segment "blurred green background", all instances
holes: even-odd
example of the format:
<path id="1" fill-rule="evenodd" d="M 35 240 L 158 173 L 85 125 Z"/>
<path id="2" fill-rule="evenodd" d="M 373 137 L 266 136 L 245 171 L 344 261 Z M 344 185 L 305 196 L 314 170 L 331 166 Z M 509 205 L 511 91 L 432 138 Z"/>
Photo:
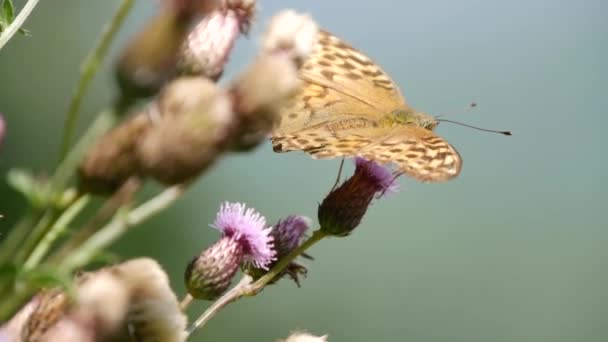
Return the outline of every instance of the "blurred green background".
<path id="1" fill-rule="evenodd" d="M 295 329 L 305 329 L 317 334 L 329 334 L 331 341 L 608 341 L 608 238 L 607 219 L 608 164 L 606 146 L 608 71 L 608 3 L 604 1 L 511 0 L 305 1 L 259 0 L 261 11 L 251 39 L 240 39 L 231 58 L 227 77 L 242 69 L 255 51 L 255 44 L 268 18 L 279 9 L 290 7 L 312 14 L 320 24 L 369 54 L 393 76 L 414 108 L 434 114 L 453 112 L 475 100 L 479 109 L 449 118 L 490 128 L 513 130 L 513 138 L 488 134 L 444 123 L 438 129 L 462 154 L 465 168 L 457 180 L 443 184 L 422 184 L 403 178 L 401 192 L 373 205 L 361 226 L 349 238 L 329 240 L 310 250 L 316 261 L 309 263 L 309 275 L 300 289 L 286 280 L 257 296 L 229 306 L 192 340 L 216 341 L 273 341 Z M 119 1 L 43 0 L 25 26 L 33 37 L 17 36 L 0 53 L 0 108 L 8 122 L 8 137 L 0 153 L 0 170 L 3 177 L 11 167 L 23 167 L 42 172 L 49 171 L 56 159 L 67 103 L 78 76 L 78 65 Z M 228 156 L 196 183 L 176 205 L 149 222 L 132 230 L 115 248 L 125 257 L 153 256 L 170 272 L 174 289 L 183 295 L 182 274 L 188 260 L 217 238 L 217 232 L 208 228 L 221 201 L 243 201 L 260 210 L 272 222 L 287 214 L 300 213 L 315 218 L 317 205 L 333 184 L 338 161 L 315 161 L 299 153 L 274 155 L 268 142 L 253 153 Z M 114 94 L 110 60 L 102 70 L 86 100 L 80 122 L 80 132 Z M 23 209 L 24 201 L 3 183 L 0 187 L 0 230 L 3 234 Z M 115 45 L 113 52 L 156 11 L 156 1 L 139 1 Z M 203 311 L 205 303 L 192 307 L 192 315 Z"/>

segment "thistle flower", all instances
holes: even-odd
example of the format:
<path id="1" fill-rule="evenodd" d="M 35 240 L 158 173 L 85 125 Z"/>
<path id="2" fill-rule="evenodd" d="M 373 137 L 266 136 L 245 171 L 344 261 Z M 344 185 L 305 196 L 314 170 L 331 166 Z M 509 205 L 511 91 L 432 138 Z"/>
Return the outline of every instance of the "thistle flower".
<path id="1" fill-rule="evenodd" d="M 159 96 L 157 109 L 160 115 L 156 115 L 152 126 L 137 143 L 137 154 L 142 173 L 166 184 L 172 185 L 190 180 L 212 164 L 224 146 L 233 118 L 230 101 L 226 93 L 221 90 L 214 84 L 208 80 L 196 77 L 182 77 L 169 84 Z"/>
<path id="2" fill-rule="evenodd" d="M 355 160 L 355 171 L 353 175 L 338 187 L 331 191 L 319 206 L 318 213 L 318 218 L 322 230 L 329 234 L 337 236 L 345 236 L 351 233 L 360 223 L 374 197 L 381 198 L 386 192 L 393 192 L 397 190 L 397 185 L 395 181 L 395 177 L 390 170 L 373 162 L 357 157 Z"/>
<path id="3" fill-rule="evenodd" d="M 178 65 L 179 72 L 184 74 L 201 76 L 216 80 L 220 77 L 239 33 L 247 33 L 255 7 L 255 1 L 244 0 L 238 1 L 226 1 L 223 6 L 205 16 L 189 34 L 180 53 Z"/>
<path id="4" fill-rule="evenodd" d="M 299 245 L 305 233 L 309 228 L 312 222 L 310 218 L 303 216 L 291 215 L 277 222 L 271 229 L 270 235 L 273 239 L 274 244 L 274 248 L 276 252 L 276 260 L 271 263 L 269 269 L 277 262 L 290 253 Z M 299 276 L 306 275 L 307 271 L 306 267 L 296 262 L 291 262 L 283 271 L 273 279 L 270 283 L 274 283 L 286 275 L 287 275 L 300 287 Z M 256 278 L 263 276 L 267 270 L 251 266 L 247 268 L 247 273 Z"/>
<path id="5" fill-rule="evenodd" d="M 266 269 L 275 258 L 270 232 L 270 228 L 266 228 L 266 219 L 252 208 L 246 208 L 244 204 L 226 202 L 220 206 L 215 222 L 210 226 L 222 231 L 222 237 L 215 244 L 208 248 L 190 262 L 185 273 L 185 282 L 189 292 L 194 298 L 203 299 L 213 299 L 222 294 L 228 287 L 232 278 L 240 267 L 245 264 L 250 264 L 259 268 Z"/>

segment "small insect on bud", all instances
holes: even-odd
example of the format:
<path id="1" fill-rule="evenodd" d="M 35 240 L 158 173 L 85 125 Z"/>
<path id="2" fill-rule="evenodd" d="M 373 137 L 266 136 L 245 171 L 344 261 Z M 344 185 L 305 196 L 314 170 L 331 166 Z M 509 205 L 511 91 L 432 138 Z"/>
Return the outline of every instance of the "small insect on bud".
<path id="1" fill-rule="evenodd" d="M 179 52 L 189 31 L 189 27 L 192 16 L 186 12 L 182 11 L 180 6 L 168 6 L 153 17 L 148 23 L 126 46 L 119 57 L 116 68 L 116 77 L 121 93 L 121 100 L 128 104 L 134 100 L 149 97 L 155 95 L 167 81 L 175 76 Z"/>
<path id="2" fill-rule="evenodd" d="M 274 244 L 274 248 L 276 252 L 276 260 L 269 265 L 270 269 L 277 262 L 290 253 L 299 245 L 305 233 L 309 228 L 312 222 L 310 218 L 303 216 L 291 215 L 280 221 L 271 228 L 270 234 L 273 239 Z M 299 276 L 306 275 L 307 269 L 298 263 L 292 262 L 274 279 L 269 283 L 274 283 L 287 274 L 299 287 Z M 250 266 L 246 271 L 256 279 L 266 274 L 266 270 Z"/>
<path id="3" fill-rule="evenodd" d="M 319 206 L 318 211 L 318 218 L 321 226 L 321 230 L 328 234 L 336 236 L 345 236 L 350 234 L 360 223 L 374 197 L 381 197 L 387 192 L 393 192 L 397 190 L 396 178 L 390 170 L 375 163 L 358 157 L 355 161 L 356 168 L 354 174 L 347 180 L 329 193 Z"/>
<path id="4" fill-rule="evenodd" d="M 270 232 L 270 228 L 266 228 L 265 218 L 251 208 L 247 209 L 244 204 L 236 203 L 224 203 L 220 208 L 215 221 L 212 226 L 222 232 L 222 236 L 219 241 L 204 251 L 188 265 L 185 275 L 186 286 L 191 296 L 195 298 L 212 300 L 221 295 L 229 286 L 231 280 L 241 265 L 252 265 L 259 268 L 266 269 L 275 258 Z"/>
<path id="5" fill-rule="evenodd" d="M 226 1 L 225 5 L 204 17 L 200 21 L 189 34 L 180 53 L 177 71 L 181 74 L 202 76 L 214 80 L 219 79 L 237 38 L 249 24 L 253 13 L 255 1 Z"/>
<path id="6" fill-rule="evenodd" d="M 145 115 L 139 114 L 127 120 L 105 134 L 90 148 L 79 168 L 80 186 L 85 191 L 94 193 L 103 194 L 113 193 L 131 177 L 139 173 L 139 164 L 135 149 L 139 139 L 150 126 L 150 121 Z"/>
<path id="7" fill-rule="evenodd" d="M 232 113 L 230 101 L 226 93 L 208 80 L 196 77 L 183 77 L 169 84 L 159 96 L 157 108 L 159 113 L 153 119 L 153 125 L 137 144 L 137 152 L 143 173 L 154 178 L 162 183 L 172 185 L 190 180 L 211 165 L 215 160 L 218 154 L 223 148 L 234 117 Z"/>
<path id="8" fill-rule="evenodd" d="M 313 51 L 318 35 L 318 26 L 309 15 L 303 14 L 299 14 L 292 10 L 284 10 L 273 17 L 263 37 L 262 46 L 263 53 L 268 54 L 282 53 L 287 54 L 299 68 L 306 59 Z"/>

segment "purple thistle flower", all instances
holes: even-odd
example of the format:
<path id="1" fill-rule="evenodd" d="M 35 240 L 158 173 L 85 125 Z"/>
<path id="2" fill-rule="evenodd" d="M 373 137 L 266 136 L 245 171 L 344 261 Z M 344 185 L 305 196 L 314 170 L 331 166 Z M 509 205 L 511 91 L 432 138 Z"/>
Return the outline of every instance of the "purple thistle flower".
<path id="1" fill-rule="evenodd" d="M 318 211 L 318 216 L 319 222 L 323 231 L 331 235 L 338 236 L 345 236 L 351 233 L 360 223 L 374 197 L 380 198 L 387 192 L 395 192 L 397 189 L 396 177 L 389 169 L 362 158 L 355 158 L 355 164 L 356 168 L 354 174 L 338 187 L 332 190 L 326 197 L 320 205 Z"/>
<path id="2" fill-rule="evenodd" d="M 272 243 L 273 239 L 270 235 L 271 229 L 266 227 L 266 219 L 252 208 L 246 208 L 245 204 L 225 202 L 220 208 L 215 221 L 211 226 L 221 231 L 224 237 L 229 237 L 235 240 L 242 246 L 244 261 L 252 264 L 261 269 L 268 269 L 268 265 L 275 259 L 275 253 Z"/>
<path id="3" fill-rule="evenodd" d="M 0 114 L 0 147 L 2 144 L 5 136 L 6 130 L 6 124 L 3 116 L 1 112 Z"/>
<path id="4" fill-rule="evenodd" d="M 277 259 L 279 259 L 285 256 L 298 246 L 304 234 L 309 228 L 311 224 L 311 221 L 308 217 L 295 215 L 291 215 L 280 221 L 272 228 L 271 235 L 273 237 Z"/>
<path id="5" fill-rule="evenodd" d="M 369 161 L 361 157 L 356 157 L 354 161 L 356 168 L 355 173 L 359 172 L 369 178 L 369 179 L 378 189 L 379 195 L 380 197 L 386 193 L 394 193 L 398 191 L 399 185 L 393 173 L 389 168 L 380 165 L 372 161 Z"/>

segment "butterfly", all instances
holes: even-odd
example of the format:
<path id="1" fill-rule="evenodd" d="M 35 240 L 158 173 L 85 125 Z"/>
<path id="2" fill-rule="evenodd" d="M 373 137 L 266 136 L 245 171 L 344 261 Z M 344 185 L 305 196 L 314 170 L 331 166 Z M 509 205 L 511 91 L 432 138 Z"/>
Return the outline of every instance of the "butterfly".
<path id="1" fill-rule="evenodd" d="M 280 112 L 280 122 L 273 131 L 271 139 L 275 153 L 302 150 L 316 159 L 357 156 L 382 164 L 394 163 L 400 171 L 417 180 L 437 182 L 450 180 L 460 173 L 462 165 L 461 157 L 454 147 L 432 131 L 439 123 L 433 116 L 414 110 L 408 105 L 394 81 L 376 64 L 368 57 L 327 31 L 320 31 L 314 51 L 303 64 L 298 75 L 302 82 L 301 89 Z"/>

